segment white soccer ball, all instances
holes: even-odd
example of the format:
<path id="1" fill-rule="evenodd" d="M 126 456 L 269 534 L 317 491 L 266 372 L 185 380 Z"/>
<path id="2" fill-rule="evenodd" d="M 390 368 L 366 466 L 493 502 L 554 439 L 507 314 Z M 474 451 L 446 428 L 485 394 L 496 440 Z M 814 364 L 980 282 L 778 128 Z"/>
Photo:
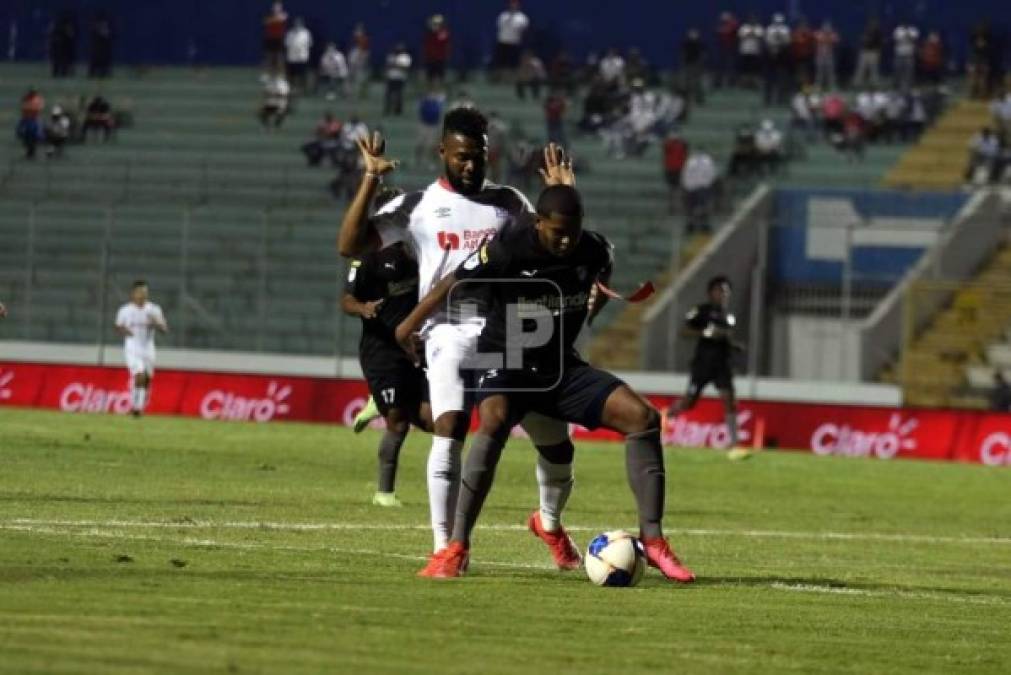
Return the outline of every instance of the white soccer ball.
<path id="1" fill-rule="evenodd" d="M 585 569 L 590 580 L 598 586 L 621 587 L 630 587 L 636 585 L 642 578 L 646 565 L 645 554 L 641 542 L 627 531 L 617 530 L 603 533 L 594 538 L 589 544 L 585 558 Z"/>

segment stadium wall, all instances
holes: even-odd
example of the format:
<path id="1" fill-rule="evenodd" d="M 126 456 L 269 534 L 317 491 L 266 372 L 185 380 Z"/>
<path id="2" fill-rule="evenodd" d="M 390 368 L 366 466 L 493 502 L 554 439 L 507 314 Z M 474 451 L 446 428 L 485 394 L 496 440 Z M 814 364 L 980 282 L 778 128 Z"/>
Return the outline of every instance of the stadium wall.
<path id="1" fill-rule="evenodd" d="M 923 459 L 970 462 L 998 466 L 1011 466 L 1011 416 L 962 411 L 908 410 L 877 406 L 800 403 L 743 398 L 738 417 L 741 443 L 748 445 L 809 451 L 815 454 L 883 459 Z M 224 421 L 302 421 L 349 425 L 368 397 L 365 383 L 358 379 L 246 374 L 169 369 L 157 373 L 148 412 Z M 121 367 L 0 362 L 0 405 L 56 409 L 72 413 L 128 414 L 131 404 L 127 375 Z M 730 441 L 720 402 L 709 399 L 667 426 L 665 443 L 682 446 L 726 448 Z M 573 432 L 576 439 L 622 440 L 614 434 L 575 427 Z M 676 397 L 653 394 L 649 397 L 663 409 Z"/>
<path id="2" fill-rule="evenodd" d="M 802 14 L 817 24 L 829 16 L 845 38 L 840 61 L 844 70 L 854 62 L 854 47 L 869 15 L 879 16 L 887 28 L 899 21 L 912 21 L 925 30 L 940 30 L 950 56 L 963 61 L 970 27 L 985 18 L 990 17 L 1005 61 L 1011 16 L 1000 4 L 986 0 L 895 2 L 887 0 L 790 0 L 729 0 L 718 3 L 654 2 L 650 0 L 635 0 L 619 4 L 597 0 L 556 0 L 549 2 L 527 1 L 524 8 L 534 22 L 529 43 L 546 56 L 562 47 L 581 60 L 589 49 L 639 47 L 651 62 L 665 68 L 674 65 L 680 39 L 688 28 L 696 25 L 710 38 L 719 11 L 729 9 L 744 17 L 753 11 L 766 23 L 773 12 L 786 12 L 792 21 Z M 46 56 L 46 30 L 55 14 L 68 8 L 78 14 L 82 34 L 87 36 L 86 21 L 99 9 L 111 15 L 116 30 L 115 55 L 117 62 L 137 64 L 248 64 L 260 61 L 260 22 L 270 3 L 241 0 L 148 0 L 7 0 L 0 5 L 4 53 L 24 60 L 41 60 Z M 304 17 L 322 47 L 323 40 L 347 41 L 356 22 L 364 21 L 373 39 L 373 58 L 377 60 L 400 40 L 415 48 L 420 41 L 425 18 L 435 13 L 444 13 L 454 34 L 454 62 L 468 61 L 476 68 L 492 48 L 494 19 L 504 6 L 505 1 L 435 0 L 356 0 L 328 4 L 311 0 L 288 0 L 285 4 L 291 15 Z M 86 54 L 86 36 L 78 54 Z"/>

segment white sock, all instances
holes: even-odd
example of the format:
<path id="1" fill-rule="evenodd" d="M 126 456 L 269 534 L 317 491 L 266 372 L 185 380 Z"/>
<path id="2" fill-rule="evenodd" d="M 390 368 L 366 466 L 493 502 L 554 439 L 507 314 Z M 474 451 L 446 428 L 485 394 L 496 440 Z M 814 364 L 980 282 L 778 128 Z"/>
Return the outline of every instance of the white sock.
<path id="1" fill-rule="evenodd" d="M 142 393 L 141 400 L 141 409 L 145 411 L 150 397 L 150 384 L 149 384 L 141 389 Z"/>
<path id="2" fill-rule="evenodd" d="M 434 540 L 434 551 L 447 547 L 452 532 L 460 486 L 463 444 L 451 438 L 434 436 L 427 464 L 427 476 L 431 518 Z"/>
<path id="3" fill-rule="evenodd" d="M 539 488 L 541 522 L 544 529 L 549 532 L 555 532 L 560 526 L 561 516 L 573 488 L 574 480 L 572 464 L 554 464 L 549 462 L 542 457 L 538 455 L 536 467 L 536 475 Z"/>
<path id="4" fill-rule="evenodd" d="M 139 411 L 143 409 L 145 394 L 145 388 L 132 385 L 131 394 L 131 406 L 133 411 Z"/>

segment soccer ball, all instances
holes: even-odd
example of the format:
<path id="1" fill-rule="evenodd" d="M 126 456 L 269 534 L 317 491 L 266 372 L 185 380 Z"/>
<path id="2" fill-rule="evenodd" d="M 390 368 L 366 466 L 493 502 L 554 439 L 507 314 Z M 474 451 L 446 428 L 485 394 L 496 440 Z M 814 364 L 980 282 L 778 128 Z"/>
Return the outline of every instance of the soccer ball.
<path id="1" fill-rule="evenodd" d="M 636 585 L 642 578 L 645 568 L 645 555 L 641 542 L 627 531 L 618 530 L 603 533 L 594 538 L 589 544 L 585 558 L 585 569 L 590 580 L 598 586 L 621 587 L 630 587 Z"/>

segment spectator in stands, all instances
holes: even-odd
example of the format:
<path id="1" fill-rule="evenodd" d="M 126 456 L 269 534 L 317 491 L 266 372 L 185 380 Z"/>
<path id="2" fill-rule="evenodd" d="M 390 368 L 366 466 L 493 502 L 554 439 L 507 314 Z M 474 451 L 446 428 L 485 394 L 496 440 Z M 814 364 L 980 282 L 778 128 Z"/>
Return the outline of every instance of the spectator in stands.
<path id="1" fill-rule="evenodd" d="M 595 133 L 607 124 L 610 113 L 609 96 L 602 78 L 597 77 L 592 82 L 583 100 L 583 114 L 578 126 L 583 131 L 587 133 Z"/>
<path id="2" fill-rule="evenodd" d="M 52 74 L 53 78 L 67 77 L 72 75 L 76 58 L 78 28 L 75 14 L 68 10 L 60 14 L 51 26 L 48 37 Z"/>
<path id="3" fill-rule="evenodd" d="M 87 105 L 82 131 L 83 140 L 88 141 L 90 131 L 94 130 L 101 132 L 103 142 L 108 141 L 115 128 L 115 122 L 110 103 L 100 95 L 95 95 Z"/>
<path id="4" fill-rule="evenodd" d="M 684 193 L 684 202 L 688 233 L 710 231 L 709 214 L 717 174 L 716 165 L 711 155 L 701 149 L 691 150 L 682 172 L 682 186 Z"/>
<path id="5" fill-rule="evenodd" d="M 282 72 L 284 64 L 283 60 L 284 44 L 287 27 L 288 16 L 283 7 L 283 2 L 273 2 L 271 12 L 263 19 L 263 44 L 265 69 L 268 74 L 278 74 Z"/>
<path id="6" fill-rule="evenodd" d="M 993 38 L 988 21 L 982 21 L 975 27 L 970 38 L 968 71 L 970 97 L 979 99 L 986 98 L 989 93 L 990 65 L 992 60 L 993 44 Z"/>
<path id="7" fill-rule="evenodd" d="M 885 102 L 883 116 L 883 125 L 880 136 L 887 142 L 906 141 L 908 105 L 909 94 L 898 91 L 894 91 L 887 94 L 887 98 Z"/>
<path id="8" fill-rule="evenodd" d="M 547 140 L 564 148 L 568 146 L 565 130 L 565 115 L 567 108 L 567 102 L 562 92 L 555 90 L 550 92 L 544 103 L 544 111 L 546 124 Z"/>
<path id="9" fill-rule="evenodd" d="M 434 168 L 436 155 L 439 143 L 439 130 L 446 101 L 446 95 L 432 85 L 427 93 L 420 100 L 418 106 L 418 117 L 419 123 L 417 140 L 415 146 L 415 162 L 419 167 L 424 160 L 426 168 L 430 169 Z"/>
<path id="10" fill-rule="evenodd" d="M 997 137 L 989 127 L 985 127 L 970 140 L 970 160 L 965 179 L 970 182 L 990 182 L 996 180 L 1000 168 L 999 163 L 1001 156 L 1001 144 Z"/>
<path id="11" fill-rule="evenodd" d="M 529 18 L 521 11 L 519 0 L 509 0 L 507 8 L 498 16 L 496 24 L 497 32 L 497 40 L 492 62 L 492 74 L 495 79 L 500 79 L 504 72 L 510 79 L 514 76 L 520 62 L 521 53 L 525 34 L 530 25 Z"/>
<path id="12" fill-rule="evenodd" d="M 539 162 L 537 148 L 525 139 L 519 139 L 508 151 L 508 183 L 519 186 L 524 192 L 529 190 Z"/>
<path id="13" fill-rule="evenodd" d="M 770 173 L 776 172 L 785 158 L 784 140 L 782 132 L 777 128 L 771 119 L 764 119 L 755 135 L 754 140 L 758 167 L 763 171 Z"/>
<path id="14" fill-rule="evenodd" d="M 386 90 L 384 100 L 384 115 L 401 115 L 403 108 L 403 94 L 412 63 L 412 58 L 403 43 L 398 43 L 386 57 L 385 76 Z"/>
<path id="15" fill-rule="evenodd" d="M 855 105 L 855 112 L 861 117 L 865 136 L 870 140 L 876 139 L 882 127 L 884 118 L 884 109 L 879 104 L 877 91 L 866 90 L 859 93 L 856 98 Z"/>
<path id="16" fill-rule="evenodd" d="M 765 105 L 785 104 L 791 77 L 791 32 L 783 14 L 778 13 L 773 15 L 772 21 L 765 31 L 766 54 L 765 69 Z"/>
<path id="17" fill-rule="evenodd" d="M 893 33 L 894 53 L 893 74 L 895 87 L 899 92 L 906 93 L 913 86 L 915 79 L 916 56 L 919 37 L 919 29 L 911 23 L 897 25 Z"/>
<path id="18" fill-rule="evenodd" d="M 748 124 L 742 124 L 735 131 L 734 142 L 731 152 L 729 167 L 730 176 L 738 177 L 750 175 L 757 169 L 757 150 L 755 144 L 755 130 Z"/>
<path id="19" fill-rule="evenodd" d="M 628 50 L 625 62 L 625 75 L 626 81 L 631 81 L 635 79 L 641 79 L 648 84 L 652 84 L 654 79 L 651 67 L 639 49 L 631 46 Z"/>
<path id="20" fill-rule="evenodd" d="M 548 84 L 550 88 L 562 90 L 570 97 L 574 95 L 576 91 L 575 68 L 571 56 L 564 50 L 558 53 L 552 60 L 549 69 L 549 80 Z"/>
<path id="21" fill-rule="evenodd" d="M 347 94 L 347 82 L 349 75 L 349 67 L 346 59 L 335 43 L 329 42 L 326 47 L 320 59 L 315 88 L 326 87 L 326 100 L 334 100 L 338 93 L 343 99 Z"/>
<path id="22" fill-rule="evenodd" d="M 33 88 L 28 90 L 21 100 L 20 105 L 20 116 L 16 131 L 16 135 L 24 146 L 26 159 L 34 159 L 37 146 L 44 138 L 44 131 L 40 119 L 41 114 L 45 107 L 45 102 L 41 94 Z"/>
<path id="23" fill-rule="evenodd" d="M 497 111 L 491 110 L 488 116 L 488 179 L 498 184 L 502 178 L 502 162 L 508 152 L 510 128 Z"/>
<path id="24" fill-rule="evenodd" d="M 357 111 L 353 111 L 343 126 L 340 141 L 339 164 L 336 176 L 330 184 L 331 191 L 336 198 L 349 200 L 353 198 L 360 182 L 363 169 L 360 152 L 357 146 L 357 140 L 368 138 L 369 130 L 366 124 L 362 122 Z"/>
<path id="25" fill-rule="evenodd" d="M 626 66 L 625 61 L 616 48 L 610 48 L 599 64 L 599 74 L 601 79 L 610 91 L 623 90 L 626 82 Z"/>
<path id="26" fill-rule="evenodd" d="M 263 78 L 264 85 L 262 99 L 262 103 L 259 115 L 261 123 L 265 129 L 280 128 L 289 111 L 289 104 L 291 89 L 287 80 L 282 72 L 278 72 L 273 75 L 268 75 Z"/>
<path id="27" fill-rule="evenodd" d="M 704 90 L 703 86 L 704 62 L 706 48 L 702 40 L 699 30 L 693 27 L 689 29 L 681 45 L 681 82 L 686 101 L 690 105 L 695 102 L 699 105 L 704 105 Z"/>
<path id="28" fill-rule="evenodd" d="M 738 44 L 738 34 L 740 23 L 732 12 L 725 11 L 720 14 L 716 29 L 716 60 L 714 74 L 714 87 L 719 88 L 726 86 L 733 86 L 735 82 L 735 73 Z"/>
<path id="29" fill-rule="evenodd" d="M 928 118 L 927 106 L 921 91 L 915 88 L 910 94 L 907 105 L 906 130 L 903 138 L 908 142 L 918 140 L 927 124 Z"/>
<path id="30" fill-rule="evenodd" d="M 936 31 L 931 31 L 919 50 L 919 64 L 923 79 L 926 83 L 936 85 L 940 84 L 943 78 L 944 52 L 940 34 Z"/>
<path id="31" fill-rule="evenodd" d="M 791 99 L 791 114 L 790 129 L 802 132 L 810 143 L 817 139 L 817 128 L 815 112 L 816 108 L 813 104 L 812 99 L 813 92 L 808 88 L 804 88 L 797 91 Z"/>
<path id="32" fill-rule="evenodd" d="M 309 166 L 319 166 L 324 157 L 329 159 L 333 167 L 339 166 L 339 154 L 341 146 L 342 123 L 336 119 L 332 112 L 326 111 L 316 127 L 313 140 L 305 144 L 301 148 L 307 159 Z"/>
<path id="33" fill-rule="evenodd" d="M 738 30 L 738 56 L 737 60 L 738 76 L 738 81 L 745 86 L 751 88 L 757 88 L 762 65 L 763 50 L 765 42 L 765 29 L 759 22 L 757 16 L 752 14 L 746 23 L 742 24 Z"/>
<path id="34" fill-rule="evenodd" d="M 1005 146 L 1011 145 L 1011 90 L 1008 90 L 993 100 L 990 107 L 995 130 L 997 135 Z"/>
<path id="35" fill-rule="evenodd" d="M 867 125 L 863 117 L 856 111 L 849 111 L 843 116 L 842 132 L 835 137 L 833 141 L 837 149 L 843 152 L 848 161 L 862 161 L 864 156 L 864 148 L 867 135 Z"/>
<path id="36" fill-rule="evenodd" d="M 816 51 L 815 60 L 815 86 L 824 92 L 836 90 L 836 61 L 835 57 L 839 42 L 839 36 L 833 27 L 831 22 L 826 20 L 815 34 Z"/>
<path id="37" fill-rule="evenodd" d="M 54 105 L 51 111 L 50 117 L 45 126 L 46 153 L 47 157 L 61 157 L 63 153 L 63 148 L 70 137 L 71 129 L 71 125 L 70 120 L 60 105 Z"/>
<path id="38" fill-rule="evenodd" d="M 878 86 L 880 79 L 880 60 L 883 43 L 883 38 L 881 29 L 877 19 L 872 18 L 868 22 L 860 41 L 860 49 L 856 68 L 852 83 L 852 87 Z"/>
<path id="39" fill-rule="evenodd" d="M 791 48 L 790 53 L 794 68 L 794 81 L 799 88 L 813 82 L 814 77 L 814 62 L 816 46 L 815 33 L 810 27 L 806 19 L 802 18 L 791 34 Z"/>
<path id="40" fill-rule="evenodd" d="M 668 207 L 670 215 L 677 211 L 677 199 L 681 184 L 681 175 L 687 160 L 689 149 L 688 145 L 676 130 L 670 130 L 664 140 L 662 157 L 664 174 L 668 187 Z"/>
<path id="41" fill-rule="evenodd" d="M 303 19 L 300 17 L 295 19 L 293 27 L 287 33 L 285 37 L 285 43 L 288 79 L 293 88 L 300 92 L 307 91 L 307 77 L 313 42 L 312 34 L 306 27 Z"/>
<path id="42" fill-rule="evenodd" d="M 422 59 L 425 69 L 427 81 L 430 85 L 445 83 L 447 66 L 450 56 L 451 45 L 450 40 L 450 33 L 442 14 L 436 14 L 429 18 L 426 32 L 424 37 L 422 49 Z"/>
<path id="43" fill-rule="evenodd" d="M 822 124 L 825 135 L 831 140 L 833 135 L 842 135 L 844 119 L 847 112 L 847 104 L 845 99 L 837 92 L 831 92 L 823 97 L 822 101 L 821 114 Z"/>
<path id="44" fill-rule="evenodd" d="M 103 11 L 99 11 L 92 22 L 90 34 L 91 49 L 89 65 L 89 77 L 104 78 L 111 76 L 112 60 L 112 51 L 113 35 L 111 22 L 107 14 Z"/>
<path id="45" fill-rule="evenodd" d="M 533 99 L 539 100 L 541 87 L 546 83 L 547 75 L 542 60 L 530 49 L 524 50 L 516 76 L 516 94 L 521 100 L 525 100 L 528 89 Z"/>
<path id="46" fill-rule="evenodd" d="M 1004 377 L 1002 371 L 998 370 L 994 372 L 994 388 L 990 395 L 990 407 L 992 411 L 1006 413 L 1011 411 L 1011 387 Z"/>
<path id="47" fill-rule="evenodd" d="M 368 85 L 370 77 L 370 39 L 363 24 L 359 23 L 355 27 L 352 35 L 350 48 L 347 57 L 349 73 L 349 80 L 353 93 L 359 98 L 366 99 L 368 92 Z"/>

